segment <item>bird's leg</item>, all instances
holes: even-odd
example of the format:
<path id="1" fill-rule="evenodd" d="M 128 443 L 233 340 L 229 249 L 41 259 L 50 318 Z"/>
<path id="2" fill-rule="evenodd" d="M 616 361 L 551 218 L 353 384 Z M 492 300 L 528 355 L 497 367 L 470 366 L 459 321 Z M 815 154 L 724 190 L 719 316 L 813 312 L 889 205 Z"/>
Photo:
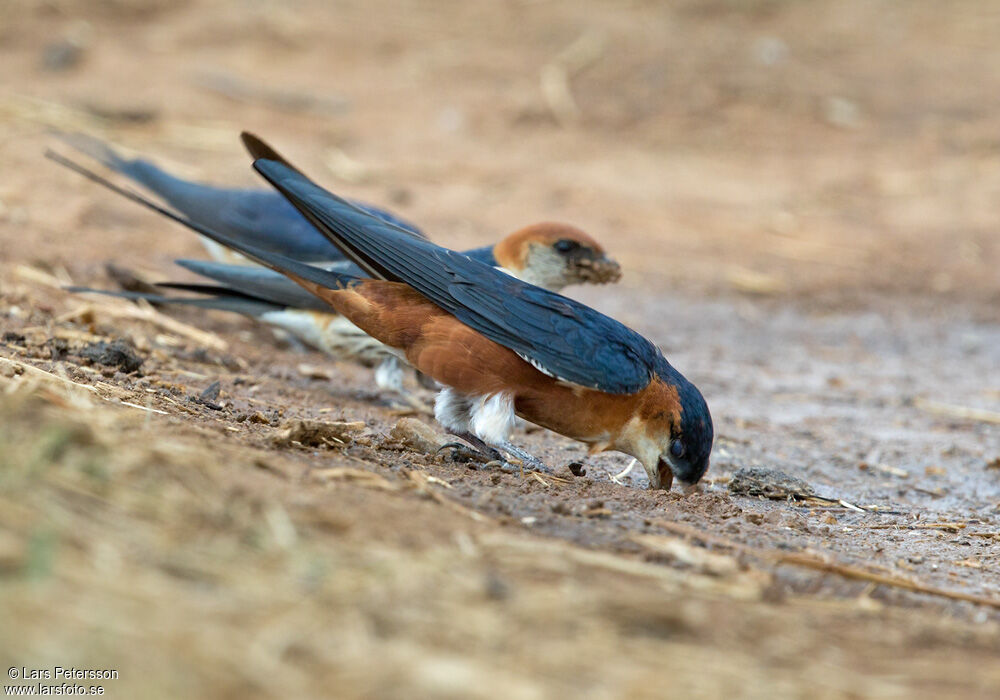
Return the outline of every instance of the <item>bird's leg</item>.
<path id="1" fill-rule="evenodd" d="M 508 441 L 500 441 L 494 446 L 519 460 L 525 465 L 536 471 L 546 473 L 550 473 L 553 471 L 539 459 Z"/>
<path id="2" fill-rule="evenodd" d="M 432 390 L 436 390 L 440 389 L 440 385 L 432 378 L 419 370 L 415 370 L 415 378 L 418 384 L 425 389 Z"/>
<path id="3" fill-rule="evenodd" d="M 492 461 L 497 460 L 507 462 L 503 458 L 503 452 L 512 457 L 528 468 L 544 472 L 551 472 L 541 461 L 514 445 L 507 439 L 515 421 L 512 396 L 501 394 L 474 396 L 463 395 L 450 388 L 446 388 L 438 394 L 435 407 L 435 415 L 438 421 L 454 435 L 469 443 Z"/>
<path id="4" fill-rule="evenodd" d="M 375 384 L 379 389 L 401 394 L 405 391 L 403 382 L 404 378 L 404 373 L 399 358 L 393 355 L 388 355 L 383 358 L 376 368 L 374 374 Z"/>

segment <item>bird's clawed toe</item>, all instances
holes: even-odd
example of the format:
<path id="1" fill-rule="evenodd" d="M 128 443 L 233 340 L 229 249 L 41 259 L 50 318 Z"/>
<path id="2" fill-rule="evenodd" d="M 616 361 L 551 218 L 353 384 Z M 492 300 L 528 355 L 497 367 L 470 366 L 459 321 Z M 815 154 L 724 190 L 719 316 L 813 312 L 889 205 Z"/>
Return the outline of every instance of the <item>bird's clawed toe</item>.
<path id="1" fill-rule="evenodd" d="M 437 455 L 449 449 L 452 461 L 465 462 L 476 462 L 482 464 L 486 464 L 497 460 L 501 457 L 498 451 L 491 448 L 484 450 L 479 449 L 460 442 L 450 442 L 443 445 L 436 450 Z"/>

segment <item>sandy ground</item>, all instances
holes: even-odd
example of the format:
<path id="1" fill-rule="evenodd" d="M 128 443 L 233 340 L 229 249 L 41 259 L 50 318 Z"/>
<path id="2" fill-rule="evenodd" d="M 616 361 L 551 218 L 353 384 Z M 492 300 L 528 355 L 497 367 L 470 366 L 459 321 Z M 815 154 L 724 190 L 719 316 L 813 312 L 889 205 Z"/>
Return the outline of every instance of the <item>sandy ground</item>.
<path id="1" fill-rule="evenodd" d="M 1000 241 L 994 229 L 1000 217 L 1000 15 L 978 2 L 561 2 L 213 2 L 10 0 L 0 3 L 0 333 L 0 662 L 23 668 L 116 668 L 121 678 L 102 682 L 111 697 L 918 697 L 995 697 L 1000 679 Z M 583 456 L 578 444 L 538 431 L 517 438 L 557 469 L 555 479 L 500 473 L 401 448 L 387 437 L 401 415 L 373 389 L 370 372 L 297 351 L 246 319 L 218 313 L 158 312 L 62 292 L 68 282 L 113 287 L 103 268 L 110 259 L 159 279 L 184 278 L 171 260 L 203 255 L 197 239 L 42 159 L 53 130 L 81 130 L 143 154 L 188 177 L 247 186 L 256 182 L 236 138 L 242 128 L 259 132 L 330 189 L 392 208 L 453 248 L 480 245 L 533 220 L 570 220 L 605 242 L 627 273 L 614 289 L 574 289 L 570 293 L 649 335 L 708 398 L 718 433 L 711 469 L 700 495 L 651 492 L 621 454 L 585 459 L 586 476 L 573 476 L 565 466 Z M 749 466 L 775 468 L 806 480 L 826 501 L 772 501 L 729 493 L 730 476 Z M 343 445 L 276 445 L 285 421 L 298 418 L 365 422 Z M 85 346 L 114 337 L 131 341 L 144 364 L 131 374 L 81 358 Z M 197 399 L 216 380 L 222 391 L 210 402 Z"/>

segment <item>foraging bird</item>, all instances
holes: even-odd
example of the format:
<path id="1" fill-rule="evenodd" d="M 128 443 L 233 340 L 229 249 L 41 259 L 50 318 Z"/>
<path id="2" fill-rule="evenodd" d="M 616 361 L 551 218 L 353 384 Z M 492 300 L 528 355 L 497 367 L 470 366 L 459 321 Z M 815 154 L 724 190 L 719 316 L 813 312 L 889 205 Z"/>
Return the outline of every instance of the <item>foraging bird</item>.
<path id="1" fill-rule="evenodd" d="M 699 390 L 672 367 L 652 343 L 631 329 L 583 304 L 516 279 L 488 265 L 414 236 L 365 212 L 308 180 L 256 137 L 244 133 L 244 141 L 255 158 L 254 167 L 324 235 L 365 272 L 361 277 L 320 269 L 215 232 L 90 174 L 103 184 L 287 276 L 375 338 L 404 355 L 411 365 L 445 386 L 436 398 L 435 416 L 444 427 L 484 451 L 499 450 L 541 470 L 545 465 L 509 441 L 516 416 L 589 445 L 591 453 L 615 449 L 638 458 L 645 468 L 651 488 L 669 488 L 675 477 L 684 484 L 695 484 L 707 470 L 714 434 L 709 410 Z"/>

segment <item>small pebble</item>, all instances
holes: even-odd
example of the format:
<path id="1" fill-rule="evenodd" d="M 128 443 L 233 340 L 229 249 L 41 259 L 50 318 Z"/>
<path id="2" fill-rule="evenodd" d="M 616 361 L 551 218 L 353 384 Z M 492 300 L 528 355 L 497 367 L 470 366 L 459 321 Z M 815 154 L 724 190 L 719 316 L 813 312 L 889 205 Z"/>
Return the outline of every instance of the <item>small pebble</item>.
<path id="1" fill-rule="evenodd" d="M 404 417 L 399 419 L 388 435 L 391 440 L 417 452 L 432 454 L 436 452 L 446 443 L 446 439 L 425 423 L 413 417 Z"/>

